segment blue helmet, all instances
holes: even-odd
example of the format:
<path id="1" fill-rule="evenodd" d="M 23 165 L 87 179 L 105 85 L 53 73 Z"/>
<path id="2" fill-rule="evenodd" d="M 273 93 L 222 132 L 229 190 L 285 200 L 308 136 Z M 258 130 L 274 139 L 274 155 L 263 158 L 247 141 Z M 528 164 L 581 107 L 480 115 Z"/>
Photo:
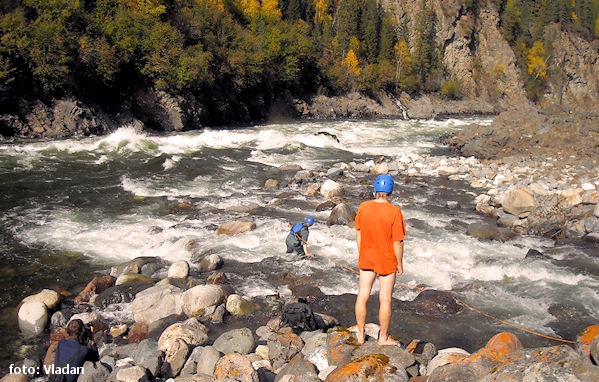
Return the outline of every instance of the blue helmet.
<path id="1" fill-rule="evenodd" d="M 311 226 L 315 223 L 315 219 L 312 217 L 310 216 L 305 219 L 305 221 L 306 223 Z"/>
<path id="2" fill-rule="evenodd" d="M 386 174 L 381 174 L 375 179 L 374 186 L 375 193 L 378 192 L 383 192 L 389 194 L 391 194 L 393 190 L 394 184 L 393 178 L 390 175 Z"/>

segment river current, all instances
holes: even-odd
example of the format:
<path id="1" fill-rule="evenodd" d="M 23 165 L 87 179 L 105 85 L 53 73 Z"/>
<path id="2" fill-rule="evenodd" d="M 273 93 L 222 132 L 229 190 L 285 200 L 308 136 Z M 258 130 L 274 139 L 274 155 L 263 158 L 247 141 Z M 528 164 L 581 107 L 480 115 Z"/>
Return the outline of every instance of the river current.
<path id="1" fill-rule="evenodd" d="M 353 267 L 358 262 L 353 228 L 323 224 L 331 211 L 316 212 L 314 207 L 325 199 L 304 196 L 295 183 L 283 188 L 265 191 L 264 184 L 282 164 L 297 164 L 306 169 L 325 169 L 339 162 L 363 162 L 383 155 L 388 157 L 411 155 L 453 155 L 437 141 L 439 136 L 473 123 L 489 124 L 491 119 L 481 117 L 435 121 L 412 121 L 396 120 L 288 123 L 253 126 L 228 130 L 208 130 L 162 134 L 143 133 L 125 126 L 107 136 L 35 141 L 13 141 L 0 144 L 0 171 L 2 175 L 0 203 L 0 282 L 4 293 L 0 298 L 0 333 L 12 344 L 20 344 L 14 309 L 23 297 L 43 289 L 60 286 L 69 289 L 83 286 L 99 269 L 140 256 L 159 256 L 169 261 L 189 260 L 190 253 L 184 246 L 196 238 L 201 250 L 216 252 L 226 260 L 252 268 L 242 280 L 237 280 L 238 292 L 251 297 L 291 293 L 285 288 L 269 282 L 258 266 L 267 258 L 281 259 L 269 272 L 287 272 L 314 277 L 326 295 L 357 293 L 356 276 L 322 257 L 310 262 L 284 253 L 288 222 L 311 214 L 317 221 L 309 236 L 311 250 Z M 506 242 L 482 241 L 466 235 L 465 224 L 487 220 L 474 211 L 473 199 L 477 192 L 465 184 L 421 177 L 413 181 L 399 182 L 392 201 L 402 208 L 407 221 L 403 283 L 455 291 L 473 305 L 492 314 L 550 335 L 556 335 L 548 309 L 558 304 L 570 306 L 588 323 L 599 320 L 599 260 L 579 245 L 555 245 L 552 240 L 523 236 Z M 254 231 L 231 237 L 216 236 L 215 226 L 239 217 L 233 210 L 251 203 L 265 206 L 284 190 L 294 193 L 291 198 L 268 214 L 252 216 L 258 226 Z M 550 254 L 553 261 L 523 258 L 531 248 Z M 397 287 L 393 296 L 400 300 L 411 300 L 418 294 L 412 290 Z M 459 201 L 460 209 L 445 208 L 448 199 Z M 20 348 L 3 346 L 4 359 Z"/>

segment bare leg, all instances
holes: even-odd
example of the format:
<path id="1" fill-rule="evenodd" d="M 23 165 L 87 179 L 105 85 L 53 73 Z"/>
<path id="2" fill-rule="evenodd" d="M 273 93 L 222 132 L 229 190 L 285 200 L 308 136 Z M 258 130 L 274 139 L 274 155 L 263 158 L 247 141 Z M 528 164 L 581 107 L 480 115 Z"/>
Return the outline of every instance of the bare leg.
<path id="1" fill-rule="evenodd" d="M 376 274 L 372 271 L 368 271 L 360 270 L 359 283 L 359 288 L 355 306 L 355 312 L 358 329 L 357 337 L 359 343 L 364 343 L 365 339 L 365 328 L 367 313 L 366 304 L 369 298 L 374 280 L 375 282 Z"/>
<path id="2" fill-rule="evenodd" d="M 379 276 L 380 289 L 379 294 L 379 299 L 380 303 L 379 314 L 380 331 L 378 343 L 380 345 L 398 345 L 398 342 L 389 337 L 389 333 L 388 332 L 392 314 L 391 303 L 392 295 L 396 277 L 396 273 L 395 272 L 391 274 L 383 276 Z"/>

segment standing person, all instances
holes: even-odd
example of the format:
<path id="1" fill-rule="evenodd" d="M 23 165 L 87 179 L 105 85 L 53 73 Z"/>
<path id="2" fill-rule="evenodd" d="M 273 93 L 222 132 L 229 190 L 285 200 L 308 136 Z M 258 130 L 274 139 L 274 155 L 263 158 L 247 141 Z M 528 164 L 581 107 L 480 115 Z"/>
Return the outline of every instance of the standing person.
<path id="1" fill-rule="evenodd" d="M 311 258 L 315 255 L 309 251 L 307 243 L 309 234 L 309 227 L 315 223 L 315 219 L 310 216 L 305 219 L 305 222 L 297 222 L 290 226 L 290 231 L 286 238 L 287 253 L 291 253 L 295 250 L 301 259 L 307 257 Z"/>
<path id="2" fill-rule="evenodd" d="M 403 274 L 403 242 L 406 232 L 404 218 L 400 208 L 390 203 L 389 196 L 393 192 L 394 182 L 390 175 L 384 174 L 377 177 L 374 183 L 374 191 L 375 199 L 364 202 L 359 206 L 355 219 L 356 239 L 359 252 L 358 266 L 360 270 L 359 281 L 359 288 L 355 306 L 355 312 L 358 329 L 357 337 L 360 344 L 365 342 L 365 327 L 367 312 L 366 304 L 369 298 L 374 281 L 378 275 L 380 287 L 379 294 L 379 317 L 380 331 L 378 345 L 398 345 L 397 341 L 390 337 L 388 332 L 392 313 L 391 308 L 392 294 L 395 282 L 396 276 Z"/>

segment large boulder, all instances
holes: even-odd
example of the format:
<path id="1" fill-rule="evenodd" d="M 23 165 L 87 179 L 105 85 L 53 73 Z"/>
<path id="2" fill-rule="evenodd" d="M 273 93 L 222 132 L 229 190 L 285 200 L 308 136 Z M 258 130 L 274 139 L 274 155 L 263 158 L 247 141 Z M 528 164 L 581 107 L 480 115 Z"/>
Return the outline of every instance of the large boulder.
<path id="1" fill-rule="evenodd" d="M 219 305 L 224 302 L 227 294 L 225 290 L 222 286 L 213 284 L 209 284 L 205 285 L 198 285 L 186 291 L 182 294 L 182 309 L 188 317 L 195 317 L 203 314 L 205 309 L 211 306 Z"/>
<path id="2" fill-rule="evenodd" d="M 334 198 L 332 197 L 343 195 L 344 193 L 344 189 L 342 185 L 332 180 L 328 179 L 321 185 L 320 190 L 320 194 L 325 197 L 330 198 Z"/>
<path id="3" fill-rule="evenodd" d="M 179 315 L 183 313 L 183 309 L 182 290 L 172 285 L 157 285 L 144 290 L 138 293 L 133 301 L 132 306 L 133 317 L 136 322 L 143 322 L 148 324 L 171 315 Z"/>
<path id="4" fill-rule="evenodd" d="M 247 328 L 241 328 L 228 331 L 224 333 L 215 340 L 213 344 L 214 349 L 225 354 L 231 353 L 248 354 L 254 350 L 255 342 L 251 329 Z"/>
<path id="5" fill-rule="evenodd" d="M 217 234 L 221 235 L 223 234 L 230 235 L 230 236 L 254 230 L 256 226 L 255 222 L 251 221 L 243 220 L 236 221 L 228 222 L 220 225 L 217 230 Z"/>
<path id="6" fill-rule="evenodd" d="M 32 302 L 26 302 L 20 306 L 18 316 L 18 324 L 21 331 L 27 336 L 38 336 L 44 331 L 49 319 L 48 310 L 45 304 L 40 301 L 34 301 Z"/>
<path id="7" fill-rule="evenodd" d="M 203 374 L 212 376 L 216 365 L 222 354 L 211 346 L 199 346 L 194 348 L 192 352 L 181 371 L 181 376 L 193 375 L 198 374 Z"/>
<path id="8" fill-rule="evenodd" d="M 116 382 L 149 382 L 151 379 L 151 377 L 146 369 L 140 366 L 129 366 L 131 367 L 126 367 L 118 369 L 116 376 Z"/>
<path id="9" fill-rule="evenodd" d="M 511 189 L 506 195 L 503 201 L 502 207 L 504 211 L 513 215 L 523 218 L 527 217 L 534 209 L 536 205 L 535 198 L 531 193 L 524 189 Z"/>
<path id="10" fill-rule="evenodd" d="M 330 214 L 326 224 L 329 226 L 334 225 L 345 225 L 352 226 L 354 223 L 356 213 L 345 203 L 338 203 L 332 210 Z"/>
<path id="11" fill-rule="evenodd" d="M 136 365 L 141 366 L 148 370 L 153 376 L 157 376 L 161 368 L 163 361 L 163 352 L 158 349 L 158 342 L 153 339 L 147 339 L 140 342 L 138 346 L 134 355 L 134 361 Z"/>
<path id="12" fill-rule="evenodd" d="M 40 292 L 34 295 L 29 296 L 23 299 L 22 303 L 33 302 L 41 302 L 45 304 L 47 308 L 51 310 L 55 310 L 60 302 L 60 295 L 54 290 L 45 289 Z"/>
<path id="13" fill-rule="evenodd" d="M 83 365 L 82 371 L 77 379 L 78 382 L 103 382 L 108 380 L 111 372 L 109 368 L 101 362 L 95 362 L 86 361 Z"/>
<path id="14" fill-rule="evenodd" d="M 158 350 L 167 352 L 172 348 L 178 347 L 177 341 L 182 341 L 193 346 L 200 346 L 205 344 L 208 340 L 208 328 L 202 324 L 195 318 L 191 318 L 185 321 L 176 323 L 170 326 L 163 332 L 158 341 Z"/>

